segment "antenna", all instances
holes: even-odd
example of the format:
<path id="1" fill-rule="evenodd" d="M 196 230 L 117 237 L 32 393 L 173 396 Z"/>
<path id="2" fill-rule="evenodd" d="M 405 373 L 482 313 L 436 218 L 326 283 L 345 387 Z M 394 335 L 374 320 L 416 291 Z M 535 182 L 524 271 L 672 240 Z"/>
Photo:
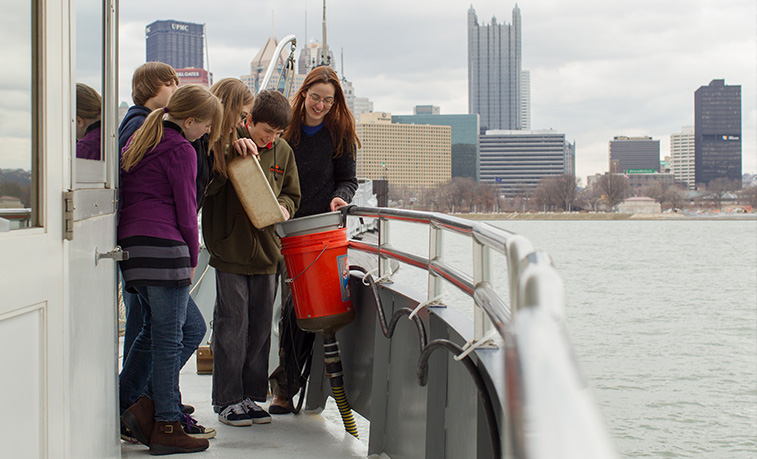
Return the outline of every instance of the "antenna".
<path id="1" fill-rule="evenodd" d="M 203 28 L 205 55 L 205 64 L 207 68 L 207 71 L 209 75 L 209 81 L 212 86 L 212 80 L 209 62 L 209 50 L 208 45 L 207 28 L 205 23 L 203 23 Z"/>
<path id="2" fill-rule="evenodd" d="M 271 31 L 271 35 L 273 38 L 274 34 L 274 10 L 273 9 L 271 13 L 272 18 L 272 20 L 271 27 L 272 25 Z"/>
<path id="3" fill-rule="evenodd" d="M 323 47 L 321 64 L 331 65 L 328 51 L 327 38 L 326 12 L 326 0 L 323 0 L 323 20 L 322 24 L 323 44 L 322 42 Z"/>
<path id="4" fill-rule="evenodd" d="M 343 47 L 341 47 L 341 55 L 340 59 L 341 67 L 341 72 L 342 78 L 346 78 L 344 76 L 344 62 Z"/>

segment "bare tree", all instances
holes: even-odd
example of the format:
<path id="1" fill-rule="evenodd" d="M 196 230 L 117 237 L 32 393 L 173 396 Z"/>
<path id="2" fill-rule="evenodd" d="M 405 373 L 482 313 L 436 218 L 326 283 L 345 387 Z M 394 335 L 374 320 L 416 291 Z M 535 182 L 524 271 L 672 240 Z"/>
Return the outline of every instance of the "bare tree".
<path id="1" fill-rule="evenodd" d="M 619 204 L 625 199 L 629 192 L 630 186 L 627 178 L 624 175 L 607 173 L 600 178 L 598 185 L 599 188 L 602 193 L 602 199 L 606 201 L 610 210 L 614 209 Z"/>
<path id="2" fill-rule="evenodd" d="M 725 195 L 740 188 L 740 183 L 736 180 L 730 180 L 726 178 L 718 178 L 709 182 L 707 186 L 707 193 L 709 198 L 711 198 L 717 209 L 721 209 L 722 202 Z"/>

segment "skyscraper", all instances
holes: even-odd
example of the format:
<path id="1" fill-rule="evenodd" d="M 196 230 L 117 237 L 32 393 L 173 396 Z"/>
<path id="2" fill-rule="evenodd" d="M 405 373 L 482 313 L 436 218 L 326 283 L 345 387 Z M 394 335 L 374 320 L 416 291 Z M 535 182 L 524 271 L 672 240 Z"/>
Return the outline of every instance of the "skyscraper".
<path id="1" fill-rule="evenodd" d="M 472 6 L 468 11 L 468 82 L 469 114 L 480 114 L 480 125 L 482 131 L 495 129 L 514 130 L 522 129 L 521 62 L 521 15 L 517 4 L 512 12 L 512 24 L 498 24 L 495 16 L 489 25 L 479 25 L 476 13 Z"/>
<path id="2" fill-rule="evenodd" d="M 146 36 L 146 61 L 152 61 L 163 62 L 170 65 L 176 69 L 204 69 L 204 48 L 205 28 L 204 24 L 199 24 L 168 20 L 159 20 L 148 25 L 145 30 Z"/>
<path id="3" fill-rule="evenodd" d="M 619 136 L 615 136 L 613 140 L 609 142 L 609 171 L 612 173 L 619 173 L 626 174 L 628 171 L 639 172 L 643 170 L 651 173 L 660 172 L 660 140 L 654 140 L 648 136 L 637 137 Z"/>
<path id="4" fill-rule="evenodd" d="M 695 190 L 695 138 L 693 126 L 685 126 L 680 133 L 670 134 L 670 152 L 672 157 L 671 161 L 672 171 L 677 182 L 686 183 L 689 190 Z"/>
<path id="5" fill-rule="evenodd" d="M 697 185 L 707 185 L 710 181 L 721 178 L 738 181 L 740 186 L 742 171 L 741 113 L 741 85 L 726 85 L 723 79 L 711 80 L 710 85 L 700 87 L 695 93 L 695 180 Z"/>

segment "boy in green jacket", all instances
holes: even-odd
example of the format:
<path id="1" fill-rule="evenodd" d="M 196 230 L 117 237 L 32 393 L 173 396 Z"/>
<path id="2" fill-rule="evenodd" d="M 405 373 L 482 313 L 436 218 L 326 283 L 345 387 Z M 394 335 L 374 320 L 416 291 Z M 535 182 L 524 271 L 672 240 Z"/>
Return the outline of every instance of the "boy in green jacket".
<path id="1" fill-rule="evenodd" d="M 210 254 L 210 265 L 216 269 L 216 300 L 214 309 L 212 345 L 214 357 L 212 395 L 212 403 L 219 413 L 219 421 L 234 426 L 247 426 L 253 423 L 269 423 L 272 417 L 255 402 L 266 402 L 268 387 L 268 360 L 277 264 L 281 258 L 281 245 L 272 225 L 262 229 L 255 228 L 250 221 L 226 173 L 226 164 L 236 155 L 232 145 L 219 165 L 216 159 L 215 176 L 209 185 L 203 209 L 202 224 L 204 240 Z M 266 90 L 256 96 L 247 126 L 238 130 L 239 137 L 249 137 L 256 147 L 261 167 L 286 217 L 293 216 L 300 203 L 299 181 L 293 151 L 284 139 L 279 138 L 288 124 L 291 116 L 291 108 L 286 98 L 278 91 Z"/>

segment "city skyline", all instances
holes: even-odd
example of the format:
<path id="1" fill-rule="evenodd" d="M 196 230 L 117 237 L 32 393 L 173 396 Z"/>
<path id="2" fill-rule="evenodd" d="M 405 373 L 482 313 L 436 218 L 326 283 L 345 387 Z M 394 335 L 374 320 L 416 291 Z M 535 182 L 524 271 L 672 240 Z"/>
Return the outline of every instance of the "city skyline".
<path id="1" fill-rule="evenodd" d="M 743 172 L 757 173 L 757 101 L 754 84 L 756 80 L 754 2 L 743 0 L 659 3 L 643 1 L 630 10 L 626 6 L 601 4 L 587 0 L 566 4 L 544 1 L 528 4 L 520 3 L 523 33 L 523 67 L 531 72 L 531 129 L 556 129 L 576 144 L 576 173 L 585 185 L 586 175 L 607 171 L 607 143 L 615 136 L 649 136 L 661 141 L 661 158 L 669 154 L 669 136 L 694 123 L 694 90 L 716 78 L 742 86 Z M 374 110 L 409 115 L 415 105 L 440 105 L 442 114 L 467 114 L 467 10 L 472 4 L 482 24 L 492 18 L 507 22 L 516 3 L 482 1 L 463 3 L 451 1 L 406 3 L 399 12 L 390 4 L 366 4 L 357 8 L 350 2 L 331 0 L 327 2 L 328 44 L 337 57 L 336 69 L 352 82 L 358 94 L 374 101 Z M 144 61 L 144 26 L 158 19 L 207 23 L 210 68 L 216 81 L 226 76 L 237 77 L 248 72 L 250 61 L 272 33 L 280 39 L 293 32 L 298 38 L 300 50 L 308 39 L 321 40 L 322 1 L 289 1 L 285 11 L 274 1 L 229 2 L 225 8 L 209 9 L 206 3 L 192 1 L 159 3 L 135 0 L 121 4 L 121 47 L 120 99 L 131 103 L 129 85 L 133 69 Z M 252 26 L 251 16 L 257 18 L 257 26 Z M 343 48 L 345 63 L 339 57 Z"/>

